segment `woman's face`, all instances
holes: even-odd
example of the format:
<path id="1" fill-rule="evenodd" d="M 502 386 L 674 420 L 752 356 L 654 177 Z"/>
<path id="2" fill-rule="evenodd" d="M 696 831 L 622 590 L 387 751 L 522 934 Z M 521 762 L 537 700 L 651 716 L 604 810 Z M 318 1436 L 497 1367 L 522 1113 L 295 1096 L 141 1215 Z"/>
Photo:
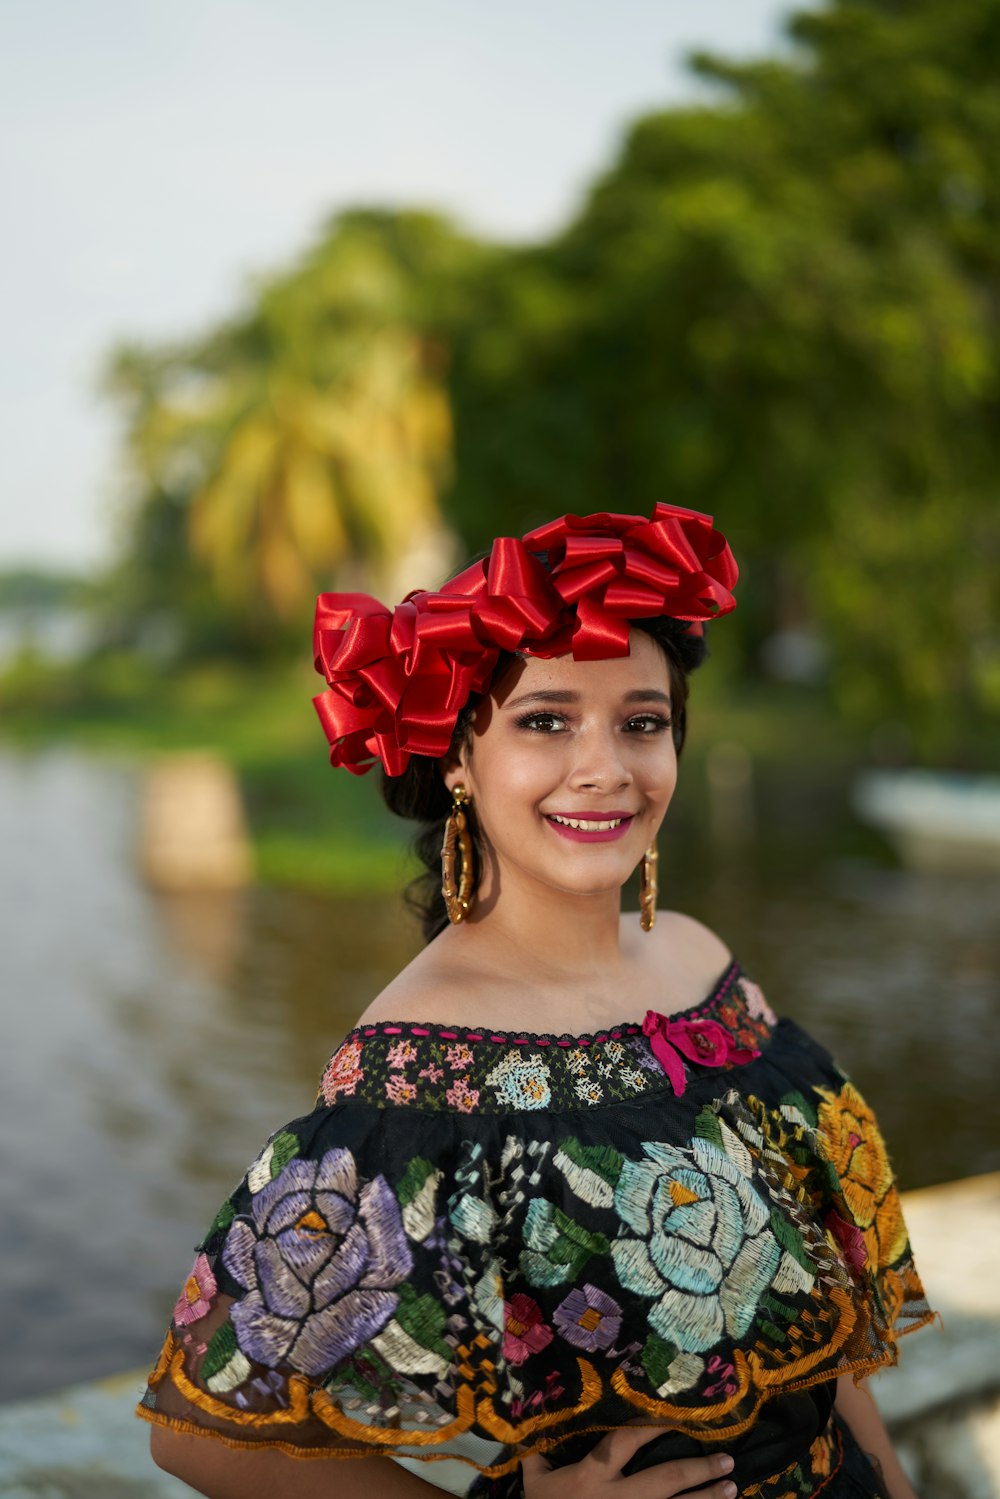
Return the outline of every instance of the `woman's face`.
<path id="1" fill-rule="evenodd" d="M 580 663 L 568 655 L 553 659 L 519 658 L 502 675 L 476 709 L 471 736 L 462 749 L 460 763 L 444 761 L 442 767 L 447 787 L 464 784 L 473 802 L 473 816 L 502 879 L 509 875 L 579 894 L 621 889 L 660 827 L 676 783 L 677 759 L 671 731 L 670 672 L 663 651 L 645 632 L 632 629 L 629 657 Z M 586 822 L 580 830 L 569 827 L 557 818 Z M 612 828 L 596 828 L 595 823 L 616 822 Z"/>

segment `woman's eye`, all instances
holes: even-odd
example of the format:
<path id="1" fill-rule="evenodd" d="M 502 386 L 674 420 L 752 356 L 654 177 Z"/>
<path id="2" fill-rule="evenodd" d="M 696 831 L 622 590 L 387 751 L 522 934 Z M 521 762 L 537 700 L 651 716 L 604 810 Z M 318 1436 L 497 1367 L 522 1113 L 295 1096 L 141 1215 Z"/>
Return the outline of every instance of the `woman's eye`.
<path id="1" fill-rule="evenodd" d="M 662 731 L 670 727 L 672 722 L 671 718 L 655 714 L 643 714 L 629 720 L 630 724 L 639 724 L 644 726 L 639 732 L 650 734 Z"/>
<path id="2" fill-rule="evenodd" d="M 549 713 L 538 713 L 523 716 L 517 720 L 517 727 L 530 729 L 543 733 L 552 732 L 546 725 L 560 722 L 560 716 Z M 538 728 L 540 723 L 542 727 Z"/>

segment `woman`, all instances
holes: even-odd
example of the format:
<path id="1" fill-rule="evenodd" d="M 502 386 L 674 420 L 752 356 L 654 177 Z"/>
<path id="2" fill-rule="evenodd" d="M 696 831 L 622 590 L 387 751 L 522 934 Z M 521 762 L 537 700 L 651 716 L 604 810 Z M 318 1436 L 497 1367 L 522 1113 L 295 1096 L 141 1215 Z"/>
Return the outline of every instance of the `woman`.
<path id="1" fill-rule="evenodd" d="M 871 1399 L 855 1380 L 895 1360 L 897 1334 L 930 1320 L 876 1121 L 822 1046 L 773 1011 L 721 939 L 689 916 L 656 909 L 656 838 L 674 792 L 685 731 L 688 675 L 705 656 L 704 620 L 730 611 L 737 565 L 710 517 L 660 503 L 652 515 L 568 515 L 493 549 L 437 592 L 414 592 L 391 612 L 364 594 L 321 595 L 317 610 L 316 659 L 330 686 L 316 701 L 335 764 L 361 774 L 380 760 L 388 806 L 427 825 L 419 842 L 433 886 L 422 907 L 426 947 L 373 1001 L 328 1064 L 314 1110 L 274 1134 L 208 1229 L 139 1413 L 154 1423 L 154 1459 L 208 1496 L 413 1496 L 437 1490 L 532 1499 L 597 1499 L 610 1484 L 626 1499 L 696 1493 L 914 1499 Z M 620 914 L 620 890 L 639 864 L 641 917 Z"/>

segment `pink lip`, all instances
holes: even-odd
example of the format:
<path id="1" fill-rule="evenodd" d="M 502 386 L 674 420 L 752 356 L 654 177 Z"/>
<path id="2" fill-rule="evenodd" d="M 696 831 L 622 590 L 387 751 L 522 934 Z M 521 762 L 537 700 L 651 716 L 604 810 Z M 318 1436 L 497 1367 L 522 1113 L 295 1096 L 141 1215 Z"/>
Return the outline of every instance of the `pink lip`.
<path id="1" fill-rule="evenodd" d="M 551 820 L 552 814 L 546 814 L 546 821 L 553 830 L 560 835 L 575 841 L 590 842 L 610 841 L 620 838 L 627 833 L 635 814 L 611 811 L 586 814 L 590 820 L 607 820 L 618 817 L 625 819 L 615 828 L 604 830 L 585 830 L 574 828 Z M 556 814 L 581 818 L 585 815 L 577 813 Z"/>

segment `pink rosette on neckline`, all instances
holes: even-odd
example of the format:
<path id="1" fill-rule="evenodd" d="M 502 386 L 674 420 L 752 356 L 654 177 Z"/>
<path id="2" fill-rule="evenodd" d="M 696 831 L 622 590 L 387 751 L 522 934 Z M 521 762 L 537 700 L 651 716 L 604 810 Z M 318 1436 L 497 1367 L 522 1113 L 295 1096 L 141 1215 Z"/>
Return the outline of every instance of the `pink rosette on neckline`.
<path id="1" fill-rule="evenodd" d="M 313 700 L 330 745 L 330 763 L 363 775 L 379 758 L 390 776 L 404 773 L 412 753 L 436 757 L 447 752 L 458 715 L 471 694 L 485 690 L 502 649 L 545 658 L 571 653 L 576 660 L 608 659 L 629 654 L 629 618 L 668 616 L 688 622 L 692 632 L 701 633 L 701 622 L 733 610 L 738 569 L 727 542 L 706 514 L 660 502 L 651 518 L 606 512 L 563 516 L 518 538 L 498 537 L 489 554 L 435 591 L 414 590 L 392 610 L 365 593 L 323 593 L 317 600 L 314 634 L 315 664 L 329 688 Z"/>
<path id="2" fill-rule="evenodd" d="M 680 1097 L 686 1090 L 686 1079 L 682 1056 L 704 1067 L 721 1067 L 733 1063 L 744 1065 L 761 1055 L 759 1050 L 741 1048 L 723 1026 L 713 1020 L 681 1017 L 671 1018 L 649 1009 L 643 1021 L 643 1033 L 650 1038 L 652 1051 L 670 1080 L 675 1093 Z"/>

